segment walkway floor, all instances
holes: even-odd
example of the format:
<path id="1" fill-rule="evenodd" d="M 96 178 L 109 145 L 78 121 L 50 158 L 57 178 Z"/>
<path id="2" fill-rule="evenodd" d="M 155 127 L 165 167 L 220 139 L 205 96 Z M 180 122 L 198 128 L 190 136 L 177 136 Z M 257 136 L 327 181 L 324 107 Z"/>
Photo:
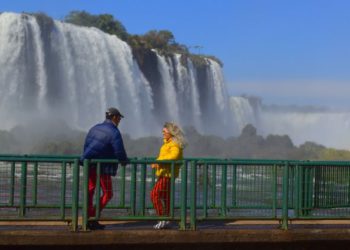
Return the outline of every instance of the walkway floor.
<path id="1" fill-rule="evenodd" d="M 266 249 L 350 249 L 350 221 L 315 221 L 307 223 L 298 222 L 293 223 L 288 230 L 281 230 L 276 222 L 257 222 L 249 221 L 227 223 L 219 222 L 199 223 L 197 231 L 179 231 L 174 223 L 171 229 L 163 230 L 156 230 L 152 229 L 153 222 L 102 222 L 107 225 L 105 231 L 71 232 L 67 225 L 60 223 L 27 223 L 8 223 L 0 222 L 0 249 L 27 249 L 31 247 L 38 249 L 74 249 L 166 249 L 220 249 Z"/>

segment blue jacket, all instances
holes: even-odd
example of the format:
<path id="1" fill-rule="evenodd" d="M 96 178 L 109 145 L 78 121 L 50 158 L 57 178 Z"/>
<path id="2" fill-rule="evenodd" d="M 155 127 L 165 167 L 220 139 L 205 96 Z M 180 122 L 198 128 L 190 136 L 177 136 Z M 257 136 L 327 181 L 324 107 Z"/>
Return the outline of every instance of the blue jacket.
<path id="1" fill-rule="evenodd" d="M 83 155 L 82 155 L 80 160 L 82 161 L 86 159 L 117 159 L 120 161 L 127 161 L 127 156 L 124 147 L 122 137 L 118 128 L 113 124 L 111 120 L 106 119 L 103 123 L 98 124 L 91 128 L 88 133 L 85 140 L 84 149 Z M 103 163 L 101 166 L 101 174 L 111 175 L 115 176 L 117 171 L 117 164 Z"/>

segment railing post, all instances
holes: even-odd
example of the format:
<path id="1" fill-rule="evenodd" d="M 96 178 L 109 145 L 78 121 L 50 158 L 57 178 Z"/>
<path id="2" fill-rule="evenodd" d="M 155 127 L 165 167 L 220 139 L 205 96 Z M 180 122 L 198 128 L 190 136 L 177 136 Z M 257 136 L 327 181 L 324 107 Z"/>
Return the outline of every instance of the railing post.
<path id="1" fill-rule="evenodd" d="M 146 174 L 147 166 L 146 164 L 142 164 L 141 167 L 141 174 L 140 191 L 139 195 L 140 199 L 140 214 L 141 216 L 145 216 L 146 200 L 145 201 L 146 193 Z"/>
<path id="2" fill-rule="evenodd" d="M 130 206 L 131 214 L 134 215 L 136 214 L 136 167 L 137 167 L 135 163 L 132 164 L 131 173 L 130 191 Z"/>
<path id="3" fill-rule="evenodd" d="M 211 184 L 212 185 L 211 192 L 211 206 L 209 207 L 214 208 L 216 207 L 216 165 L 214 165 L 216 164 L 212 165 L 212 169 Z"/>
<path id="4" fill-rule="evenodd" d="M 227 166 L 225 163 L 223 166 L 222 164 L 222 168 L 221 187 L 221 216 L 224 217 L 226 216 L 227 198 Z"/>
<path id="5" fill-rule="evenodd" d="M 296 208 L 294 209 L 296 218 L 299 218 L 301 214 L 301 210 L 302 190 L 301 184 L 302 186 L 302 177 L 301 166 L 297 164 L 295 167 L 296 167 L 296 177 L 295 184 L 296 182 L 295 188 L 296 186 Z"/>
<path id="6" fill-rule="evenodd" d="M 95 196 L 95 220 L 99 220 L 100 216 L 100 206 L 101 188 L 101 163 L 99 162 L 97 162 L 96 167 L 96 179 Z"/>
<path id="7" fill-rule="evenodd" d="M 348 203 L 346 204 L 350 205 L 350 165 L 348 165 L 347 167 L 348 175 L 347 173 L 348 183 L 348 195 L 347 200 L 348 198 Z"/>
<path id="8" fill-rule="evenodd" d="M 208 164 L 207 161 L 204 165 L 203 172 L 203 214 L 204 218 L 207 218 L 208 212 L 208 207 L 207 209 L 208 203 Z"/>
<path id="9" fill-rule="evenodd" d="M 308 215 L 312 214 L 311 213 L 311 209 L 313 208 L 313 202 L 314 190 L 314 186 L 313 181 L 315 173 L 315 167 L 311 167 L 308 176 L 308 208 Z"/>
<path id="10" fill-rule="evenodd" d="M 312 178 L 311 173 L 312 170 L 310 166 L 308 166 L 304 168 L 303 175 L 303 191 L 302 189 L 303 195 L 303 216 L 307 216 L 310 214 L 310 210 L 312 205 Z"/>
<path id="11" fill-rule="evenodd" d="M 315 167 L 314 170 L 315 182 L 314 191 L 314 195 L 311 196 L 314 196 L 314 206 L 318 208 L 320 205 L 320 195 L 322 191 L 321 190 L 321 183 L 320 185 L 322 173 L 322 168 L 320 167 Z M 344 172 L 343 174 L 345 174 Z"/>
<path id="12" fill-rule="evenodd" d="M 232 173 L 232 206 L 234 206 L 234 208 L 237 204 L 237 165 L 233 165 L 232 168 L 233 168 Z"/>
<path id="13" fill-rule="evenodd" d="M 77 231 L 78 227 L 78 220 L 79 200 L 79 160 L 75 158 L 73 168 L 73 173 L 72 194 L 72 231 Z"/>
<path id="14" fill-rule="evenodd" d="M 12 206 L 14 205 L 14 201 L 15 185 L 15 162 L 11 162 L 11 171 L 10 188 L 10 194 L 9 205 Z"/>
<path id="15" fill-rule="evenodd" d="M 66 163 L 64 160 L 61 165 L 61 205 L 60 203 L 61 209 L 60 207 L 61 213 L 61 219 L 64 220 L 66 216 L 65 216 L 66 198 Z"/>
<path id="16" fill-rule="evenodd" d="M 179 228 L 180 230 L 184 230 L 186 229 L 186 225 L 187 205 L 187 162 L 185 159 L 181 167 L 181 194 L 180 221 Z"/>
<path id="17" fill-rule="evenodd" d="M 89 169 L 89 164 L 90 164 L 89 160 L 85 159 L 83 163 L 83 201 L 82 208 L 82 228 L 85 232 L 87 230 L 88 218 L 88 202 L 89 197 L 88 190 Z"/>
<path id="18" fill-rule="evenodd" d="M 22 161 L 21 166 L 21 173 L 20 192 L 20 203 L 19 216 L 25 216 L 26 208 L 26 201 L 27 183 L 27 163 L 26 161 Z"/>
<path id="19" fill-rule="evenodd" d="M 277 178 L 278 180 L 277 170 L 277 166 L 275 163 L 272 167 L 272 187 L 273 201 L 272 205 L 273 213 L 273 217 L 276 218 L 277 216 L 277 203 L 278 191 L 277 187 L 278 183 Z"/>
<path id="20" fill-rule="evenodd" d="M 126 165 L 122 165 L 120 164 L 119 166 L 120 170 L 120 174 L 119 191 L 120 189 L 119 195 L 120 199 L 119 206 L 121 207 L 125 207 L 125 188 L 126 170 Z"/>
<path id="21" fill-rule="evenodd" d="M 305 200 L 305 196 L 306 186 L 305 184 L 306 180 L 305 175 L 306 177 L 306 172 L 307 166 L 301 166 L 300 169 L 300 203 L 299 201 L 300 207 L 300 214 L 301 216 L 305 216 L 307 210 L 304 208 L 307 208 Z"/>
<path id="22" fill-rule="evenodd" d="M 38 184 L 38 162 L 35 162 L 33 168 L 33 177 L 32 194 L 32 202 L 35 207 L 37 204 L 37 192 L 38 188 L 37 190 Z"/>
<path id="23" fill-rule="evenodd" d="M 288 192 L 289 178 L 288 173 L 289 175 L 289 168 L 288 163 L 287 161 L 283 167 L 283 175 L 282 194 L 282 226 L 281 224 L 282 229 L 287 230 L 288 228 Z"/>
<path id="24" fill-rule="evenodd" d="M 174 160 L 171 164 L 171 173 L 170 194 L 170 217 L 172 218 L 174 217 L 175 197 L 175 167 Z"/>
<path id="25" fill-rule="evenodd" d="M 191 187 L 190 206 L 190 229 L 192 230 L 196 230 L 196 208 L 197 190 L 197 176 L 196 161 L 191 161 Z"/>

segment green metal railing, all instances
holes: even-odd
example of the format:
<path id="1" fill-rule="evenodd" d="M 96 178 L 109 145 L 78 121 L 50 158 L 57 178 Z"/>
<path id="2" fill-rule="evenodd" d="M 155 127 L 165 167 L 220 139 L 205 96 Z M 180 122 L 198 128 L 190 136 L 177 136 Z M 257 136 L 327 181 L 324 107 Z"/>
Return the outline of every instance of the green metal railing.
<path id="1" fill-rule="evenodd" d="M 154 160 L 141 160 L 131 160 L 130 163 L 124 166 L 118 166 L 118 175 L 112 178 L 114 190 L 113 189 L 114 196 L 106 208 L 103 212 L 103 218 L 99 212 L 99 201 L 101 194 L 101 189 L 98 181 L 101 167 L 101 163 L 113 163 L 118 164 L 117 160 L 93 160 L 84 162 L 83 187 L 83 203 L 82 212 L 83 218 L 82 229 L 86 230 L 88 220 L 119 220 L 123 221 L 132 220 L 167 220 L 178 221 L 181 229 L 185 229 L 186 225 L 186 209 L 187 189 L 186 172 L 187 161 L 162 161 L 162 163 L 167 163 L 171 165 L 172 176 L 174 176 L 175 169 L 175 165 L 181 165 L 181 177 L 175 179 L 174 177 L 171 178 L 170 201 L 170 215 L 161 217 L 155 215 L 153 207 L 150 200 L 150 192 L 156 181 L 155 172 L 150 166 L 153 163 L 158 163 Z M 97 189 L 94 196 L 97 214 L 95 218 L 88 218 L 87 214 L 88 184 L 88 171 L 91 164 L 97 166 Z"/>
<path id="2" fill-rule="evenodd" d="M 36 221 L 40 220 L 61 221 L 72 222 L 72 230 L 77 230 L 78 221 L 79 179 L 79 170 L 78 159 L 71 157 L 65 157 L 59 158 L 47 156 L 19 156 L 5 155 L 0 157 L 0 221 L 23 220 L 29 220 Z"/>
<path id="3" fill-rule="evenodd" d="M 94 196 L 97 211 L 99 211 L 99 200 L 101 196 L 99 181 L 101 164 L 107 162 L 118 164 L 117 160 L 96 160 L 86 161 L 80 167 L 78 156 L 0 155 L 0 221 L 23 220 L 45 220 L 64 221 L 71 224 L 73 232 L 78 230 L 78 217 L 82 217 L 81 228 L 86 231 L 88 221 L 93 219 L 115 221 L 171 220 L 178 222 L 180 230 L 190 229 L 195 230 L 198 224 L 204 221 L 219 220 L 279 220 L 283 229 L 287 229 L 290 220 L 340 219 L 350 219 L 350 162 L 301 161 L 265 160 L 188 158 L 183 161 L 161 161 L 170 165 L 174 177 L 175 167 L 180 166 L 180 174 L 178 178 L 171 177 L 170 202 L 170 215 L 161 217 L 156 215 L 150 199 L 150 192 L 156 181 L 155 171 L 149 166 L 157 161 L 153 158 L 133 159 L 125 166 L 119 164 L 117 176 L 113 177 L 113 197 L 102 213 L 97 212 L 95 218 L 88 218 L 88 174 L 90 165 L 97 166 L 97 188 Z"/>

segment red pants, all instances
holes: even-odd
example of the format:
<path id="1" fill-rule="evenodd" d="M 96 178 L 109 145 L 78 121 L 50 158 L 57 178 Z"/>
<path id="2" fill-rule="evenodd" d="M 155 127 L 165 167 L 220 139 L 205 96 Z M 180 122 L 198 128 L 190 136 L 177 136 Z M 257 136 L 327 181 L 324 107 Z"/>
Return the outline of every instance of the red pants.
<path id="1" fill-rule="evenodd" d="M 112 180 L 111 175 L 100 174 L 100 185 L 103 193 L 101 197 L 100 198 L 100 211 L 105 207 L 112 197 L 113 195 L 112 184 Z M 88 189 L 89 193 L 88 202 L 88 216 L 91 217 L 95 217 L 96 213 L 96 209 L 93 205 L 93 199 L 95 191 L 96 185 L 97 174 L 96 173 L 96 168 L 90 168 L 89 173 L 89 178 Z"/>
<path id="2" fill-rule="evenodd" d="M 158 181 L 156 183 L 151 192 L 151 199 L 155 209 L 158 216 L 162 216 L 163 215 L 167 216 L 169 215 L 170 207 L 170 195 L 171 179 L 167 177 L 159 177 Z"/>

